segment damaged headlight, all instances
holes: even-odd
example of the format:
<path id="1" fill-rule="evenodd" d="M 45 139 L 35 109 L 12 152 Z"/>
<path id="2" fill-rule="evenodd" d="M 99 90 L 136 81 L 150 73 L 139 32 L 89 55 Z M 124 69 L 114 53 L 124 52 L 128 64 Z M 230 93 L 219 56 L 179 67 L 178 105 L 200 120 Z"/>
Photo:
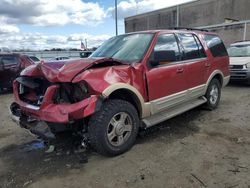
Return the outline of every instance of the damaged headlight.
<path id="1" fill-rule="evenodd" d="M 83 100 L 84 99 L 88 98 L 90 95 L 88 91 L 88 89 L 87 84 L 83 81 L 81 81 L 77 83 L 60 83 L 60 86 L 56 94 L 55 99 L 54 101 L 57 103 L 75 103 Z"/>
<path id="2" fill-rule="evenodd" d="M 77 102 L 82 100 L 90 96 L 88 92 L 88 89 L 86 83 L 83 81 L 80 82 L 75 84 L 73 84 L 73 94 L 72 96 Z"/>
<path id="3" fill-rule="evenodd" d="M 246 66 L 247 69 L 250 69 L 250 63 L 247 63 Z"/>

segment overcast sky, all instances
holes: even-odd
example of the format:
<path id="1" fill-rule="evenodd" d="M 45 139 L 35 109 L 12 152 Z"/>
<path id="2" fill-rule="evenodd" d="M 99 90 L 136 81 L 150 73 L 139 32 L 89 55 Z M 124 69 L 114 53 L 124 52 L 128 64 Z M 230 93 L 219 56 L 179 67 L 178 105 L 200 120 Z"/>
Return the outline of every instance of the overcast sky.
<path id="1" fill-rule="evenodd" d="M 98 46 L 103 42 L 115 34 L 114 9 L 114 0 L 30 0 L 0 0 L 0 47 L 7 47 L 11 49 L 25 49 L 38 50 L 54 48 L 80 48 L 80 41 L 87 39 L 89 47 Z M 150 11 L 187 2 L 192 0 L 118 0 L 119 34 L 124 33 L 124 17 L 135 15 L 137 13 L 141 13 Z"/>

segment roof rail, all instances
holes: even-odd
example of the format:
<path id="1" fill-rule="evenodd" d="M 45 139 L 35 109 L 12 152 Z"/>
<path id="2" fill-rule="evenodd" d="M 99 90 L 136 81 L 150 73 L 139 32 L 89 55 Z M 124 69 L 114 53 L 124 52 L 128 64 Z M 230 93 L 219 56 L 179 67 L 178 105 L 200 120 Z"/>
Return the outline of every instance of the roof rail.
<path id="1" fill-rule="evenodd" d="M 180 30 L 192 30 L 190 31 L 194 30 L 192 31 L 197 31 L 210 32 L 208 30 L 204 29 L 195 28 L 181 27 L 174 27 L 169 29 Z"/>

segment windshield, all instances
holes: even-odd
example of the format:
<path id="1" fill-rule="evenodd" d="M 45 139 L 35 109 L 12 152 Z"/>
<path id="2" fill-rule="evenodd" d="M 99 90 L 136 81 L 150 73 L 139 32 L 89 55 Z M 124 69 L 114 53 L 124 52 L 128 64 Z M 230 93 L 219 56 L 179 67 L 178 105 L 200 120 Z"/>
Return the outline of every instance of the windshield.
<path id="1" fill-rule="evenodd" d="M 228 48 L 228 52 L 230 57 L 249 57 L 250 55 L 250 45 L 236 45 L 232 46 Z"/>
<path id="2" fill-rule="evenodd" d="M 101 45 L 90 57 L 111 57 L 122 61 L 131 62 L 137 62 L 141 60 L 144 56 L 146 52 L 153 37 L 153 34 L 129 34 L 127 35 L 122 35 L 114 37 L 108 40 Z"/>
<path id="3" fill-rule="evenodd" d="M 37 57 L 33 56 L 29 56 L 30 59 L 35 62 L 40 61 Z"/>

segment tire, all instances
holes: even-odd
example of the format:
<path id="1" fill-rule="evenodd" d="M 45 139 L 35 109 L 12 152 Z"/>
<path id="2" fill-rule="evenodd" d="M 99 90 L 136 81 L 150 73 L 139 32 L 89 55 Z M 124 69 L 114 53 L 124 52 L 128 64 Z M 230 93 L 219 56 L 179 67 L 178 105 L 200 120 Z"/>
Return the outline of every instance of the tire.
<path id="1" fill-rule="evenodd" d="M 88 129 L 90 145 L 100 154 L 107 156 L 115 156 L 123 153 L 129 150 L 133 145 L 136 139 L 138 133 L 139 125 L 139 120 L 138 113 L 134 106 L 128 102 L 123 100 L 113 99 L 115 100 L 110 100 L 106 101 L 98 112 L 92 115 L 88 124 Z"/>
<path id="2" fill-rule="evenodd" d="M 217 80 L 219 79 L 212 79 L 207 89 L 205 96 L 207 100 L 206 107 L 207 109 L 212 110 L 216 109 L 218 106 L 220 101 L 221 93 L 221 85 L 219 81 Z"/>

